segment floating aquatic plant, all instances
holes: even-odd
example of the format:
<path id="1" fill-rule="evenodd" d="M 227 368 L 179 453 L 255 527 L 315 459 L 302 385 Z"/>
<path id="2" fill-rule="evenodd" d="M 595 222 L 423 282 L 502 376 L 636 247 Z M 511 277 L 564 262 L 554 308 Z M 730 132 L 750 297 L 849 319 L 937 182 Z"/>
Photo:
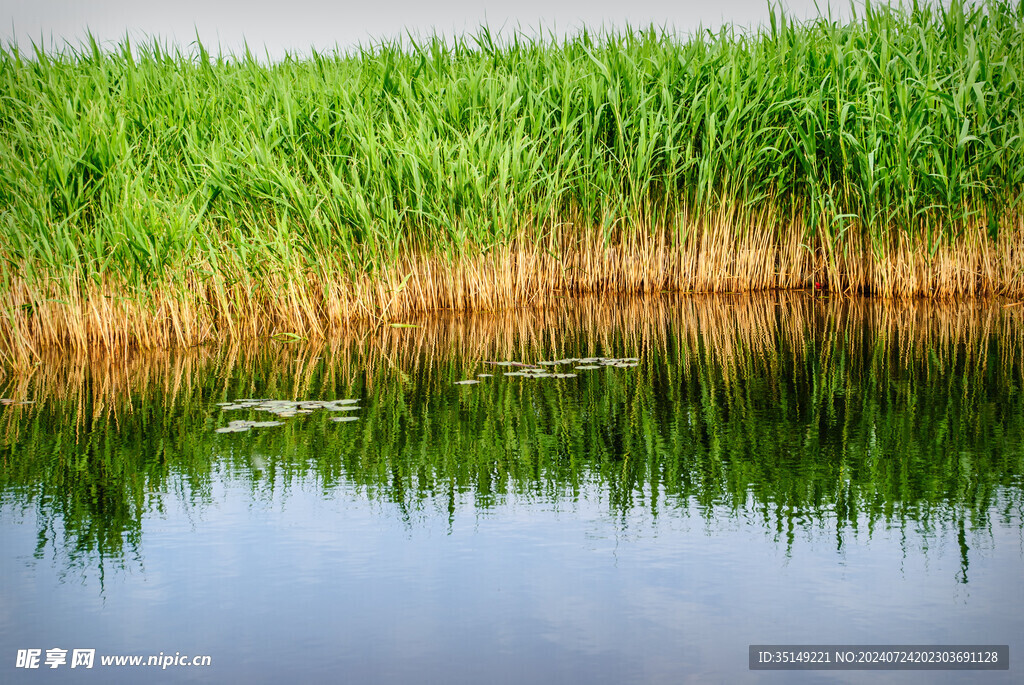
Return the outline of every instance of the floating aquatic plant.
<path id="1" fill-rule="evenodd" d="M 244 432 L 254 428 L 271 427 L 283 425 L 283 422 L 277 421 L 254 421 L 236 420 L 230 422 L 224 427 L 217 428 L 215 432 L 219 433 L 240 432 Z"/>
<path id="2" fill-rule="evenodd" d="M 346 412 L 359 410 L 358 399 L 320 400 L 279 400 L 259 398 L 248 398 L 234 401 L 217 403 L 222 411 L 246 410 L 255 411 L 264 411 L 274 414 L 279 418 L 289 418 L 299 415 L 310 415 L 319 410 L 334 412 Z M 272 421 L 268 422 L 232 421 L 226 427 L 215 429 L 223 433 L 244 431 L 254 427 L 281 425 L 281 422 Z M 343 420 L 355 420 L 355 416 Z"/>
<path id="3" fill-rule="evenodd" d="M 586 357 L 584 358 L 568 358 L 539 361 L 535 364 L 515 361 L 487 361 L 483 363 L 506 368 L 516 368 L 502 374 L 506 377 L 539 378 L 548 378 L 563 379 L 576 377 L 577 373 L 554 373 L 549 369 L 561 365 L 581 364 L 573 369 L 574 371 L 595 370 L 608 367 L 623 368 L 631 368 L 639 365 L 639 358 L 633 357 L 616 358 L 596 357 Z M 464 385 L 475 384 L 480 381 L 460 381 L 456 384 Z M 477 377 L 490 377 L 493 375 L 481 373 Z"/>

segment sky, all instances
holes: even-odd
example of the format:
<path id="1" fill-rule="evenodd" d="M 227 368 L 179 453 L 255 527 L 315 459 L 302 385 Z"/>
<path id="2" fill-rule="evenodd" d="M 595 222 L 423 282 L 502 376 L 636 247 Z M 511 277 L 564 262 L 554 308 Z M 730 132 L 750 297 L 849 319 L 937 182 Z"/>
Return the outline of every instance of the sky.
<path id="1" fill-rule="evenodd" d="M 108 46 L 127 36 L 134 42 L 153 37 L 185 47 L 198 38 L 213 52 L 240 54 L 246 42 L 254 53 L 279 60 L 287 52 L 300 55 L 312 48 L 327 52 L 338 46 L 344 50 L 409 33 L 416 35 L 472 33 L 482 24 L 508 32 L 518 29 L 535 36 L 538 28 L 560 35 L 576 33 L 580 27 L 664 26 L 684 35 L 701 27 L 715 29 L 726 23 L 747 27 L 768 22 L 768 0 L 518 0 L 447 0 L 433 3 L 420 0 L 182 0 L 156 3 L 143 0 L 0 0 L 0 38 L 5 46 L 15 43 L 26 49 L 34 42 L 50 49 L 81 44 L 87 30 Z M 795 18 L 809 18 L 818 15 L 814 0 L 781 0 Z M 833 17 L 849 16 L 849 0 L 817 0 L 824 10 L 831 2 Z"/>

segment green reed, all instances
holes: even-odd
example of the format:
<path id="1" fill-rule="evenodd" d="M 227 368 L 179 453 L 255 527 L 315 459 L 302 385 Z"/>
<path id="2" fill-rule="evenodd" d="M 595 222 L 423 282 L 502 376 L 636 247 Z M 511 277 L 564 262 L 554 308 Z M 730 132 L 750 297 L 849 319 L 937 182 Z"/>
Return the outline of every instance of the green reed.
<path id="1" fill-rule="evenodd" d="M 95 41 L 57 54 L 0 47 L 0 231 L 1 289 L 20 272 L 32 283 L 62 284 L 67 291 L 110 277 L 134 285 L 118 296 L 144 299 L 157 282 L 188 290 L 187 278 L 266 281 L 269 274 L 331 271 L 372 273 L 412 250 L 458 258 L 518 239 L 542 248 L 570 223 L 607 241 L 626 230 L 687 231 L 686 218 L 727 205 L 753 210 L 767 205 L 806 217 L 807 245 L 815 248 L 819 227 L 840 247 L 856 232 L 881 255 L 905 234 L 930 250 L 981 223 L 993 238 L 1005 227 L 1024 190 L 1024 109 L 1021 104 L 1024 12 L 1018 3 L 992 1 L 943 7 L 920 3 L 901 9 L 865 5 L 848 24 L 822 18 L 801 24 L 773 11 L 770 26 L 749 34 L 731 27 L 679 39 L 656 28 L 576 35 L 555 40 L 495 36 L 485 27 L 471 37 L 382 43 L 350 53 L 317 53 L 267 66 L 249 55 L 212 55 L 201 44 L 188 51 L 154 42 L 105 48 Z"/>

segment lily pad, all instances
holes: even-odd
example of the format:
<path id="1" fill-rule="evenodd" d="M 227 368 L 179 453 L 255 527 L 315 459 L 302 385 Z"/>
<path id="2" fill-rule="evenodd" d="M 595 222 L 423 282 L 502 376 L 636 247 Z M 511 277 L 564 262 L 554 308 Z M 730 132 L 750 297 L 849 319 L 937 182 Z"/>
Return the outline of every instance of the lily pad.
<path id="1" fill-rule="evenodd" d="M 344 416 L 342 417 L 331 417 L 330 420 L 336 422 L 348 422 L 355 421 L 359 420 L 359 417 L 351 416 Z"/>
<path id="2" fill-rule="evenodd" d="M 273 427 L 283 425 L 283 422 L 275 421 L 253 421 L 238 420 L 229 422 L 226 426 L 215 429 L 217 433 L 239 432 L 246 431 L 252 428 Z"/>
<path id="3" fill-rule="evenodd" d="M 453 384 L 460 385 L 467 385 L 478 384 L 482 381 L 472 379 L 471 380 L 467 380 L 457 381 Z"/>
<path id="4" fill-rule="evenodd" d="M 582 370 L 594 370 L 603 368 L 602 366 L 596 365 L 584 365 L 575 367 L 575 370 L 579 371 Z"/>
<path id="5" fill-rule="evenodd" d="M 222 411 L 236 410 L 262 411 L 274 414 L 276 418 L 286 419 L 301 415 L 309 415 L 321 410 L 332 412 L 347 412 L 360 410 L 359 399 L 315 400 L 305 399 L 293 400 L 248 398 L 228 402 L 218 403 Z M 215 430 L 222 433 L 241 432 L 256 427 L 265 427 L 283 425 L 281 421 L 231 421 L 228 425 Z"/>

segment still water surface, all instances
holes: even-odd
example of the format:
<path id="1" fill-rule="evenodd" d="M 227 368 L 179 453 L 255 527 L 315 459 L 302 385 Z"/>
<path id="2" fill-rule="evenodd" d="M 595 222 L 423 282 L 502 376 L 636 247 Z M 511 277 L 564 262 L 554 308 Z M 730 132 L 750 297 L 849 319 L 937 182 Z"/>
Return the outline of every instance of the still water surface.
<path id="1" fill-rule="evenodd" d="M 0 677 L 5 682 L 155 682 L 564 683 L 785 683 L 876 682 L 873 672 L 753 672 L 746 667 L 749 644 L 1010 644 L 1011 670 L 985 673 L 882 673 L 886 682 L 1019 682 L 1024 640 L 1024 393 L 1024 312 L 995 303 L 901 304 L 782 295 L 569 303 L 543 312 L 424 318 L 417 329 L 385 329 L 323 347 L 274 344 L 259 350 L 206 349 L 187 355 L 50 363 L 4 387 L 2 396 L 34 403 L 0 407 Z M 637 357 L 638 366 L 579 370 L 574 378 L 529 378 L 484 361 L 544 362 L 567 357 Z M 244 398 L 358 401 L 359 410 L 282 416 L 218 405 Z M 96 649 L 95 668 L 16 669 L 18 649 Z M 101 668 L 98 656 L 162 654 L 211 655 L 210 668 Z M 231 420 L 272 420 L 283 425 L 218 434 Z M 488 373 L 476 386 L 455 384 Z"/>

